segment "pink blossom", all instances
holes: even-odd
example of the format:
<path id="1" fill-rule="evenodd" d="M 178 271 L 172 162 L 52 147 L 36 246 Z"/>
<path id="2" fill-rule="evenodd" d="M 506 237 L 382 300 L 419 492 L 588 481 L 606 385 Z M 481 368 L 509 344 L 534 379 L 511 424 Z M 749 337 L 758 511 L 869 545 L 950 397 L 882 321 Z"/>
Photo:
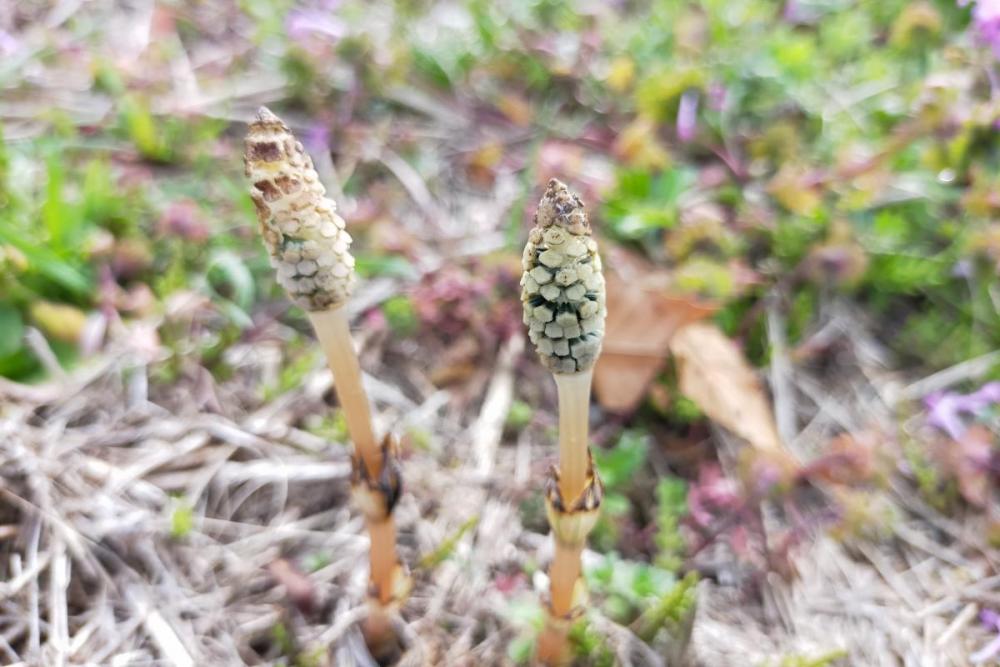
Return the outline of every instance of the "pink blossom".
<path id="1" fill-rule="evenodd" d="M 678 111 L 676 128 L 678 139 L 683 143 L 688 143 L 694 139 L 697 131 L 697 115 L 699 99 L 699 93 L 695 90 L 688 90 L 681 97 Z"/>
<path id="2" fill-rule="evenodd" d="M 711 84 L 708 91 L 708 107 L 713 111 L 720 112 L 724 109 L 727 97 L 727 89 L 722 83 L 716 82 Z"/>
<path id="3" fill-rule="evenodd" d="M 980 39 L 991 47 L 996 57 L 1000 58 L 1000 0 L 977 0 L 972 10 L 972 18 Z M 960 0 L 959 5 L 964 6 L 969 4 L 969 0 Z"/>
<path id="4" fill-rule="evenodd" d="M 1000 402 L 1000 382 L 989 382 L 976 391 L 965 395 L 952 392 L 936 392 L 925 397 L 924 401 L 928 411 L 928 423 L 947 433 L 952 439 L 957 440 L 964 434 L 966 427 L 961 415 L 965 414 L 974 415 L 989 405 Z"/>
<path id="5" fill-rule="evenodd" d="M 692 485 L 688 494 L 688 508 L 690 515 L 696 524 L 702 527 L 706 527 L 710 525 L 715 514 L 734 510 L 739 507 L 742 502 L 737 483 L 725 476 L 719 466 L 711 464 L 702 467 L 699 472 L 699 478 L 696 484 Z"/>
<path id="6" fill-rule="evenodd" d="M 329 153 L 331 148 L 331 135 L 329 125 L 321 121 L 316 121 L 309 125 L 303 137 L 303 142 L 308 151 L 313 154 Z"/>
<path id="7" fill-rule="evenodd" d="M 388 324 L 387 320 L 383 312 L 380 308 L 373 308 L 366 312 L 363 318 L 363 327 L 366 331 L 377 332 L 383 331 L 387 328 Z"/>

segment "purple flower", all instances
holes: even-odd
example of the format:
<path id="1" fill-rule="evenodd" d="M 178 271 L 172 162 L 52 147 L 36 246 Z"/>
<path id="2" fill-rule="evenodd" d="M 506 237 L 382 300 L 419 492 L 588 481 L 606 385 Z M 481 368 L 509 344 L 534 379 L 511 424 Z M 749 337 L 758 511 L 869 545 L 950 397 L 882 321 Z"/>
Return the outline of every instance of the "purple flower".
<path id="1" fill-rule="evenodd" d="M 695 90 L 688 90 L 681 96 L 677 117 L 676 128 L 678 139 L 683 143 L 688 143 L 694 139 L 697 129 L 697 114 L 699 99 L 699 92 Z"/>
<path id="2" fill-rule="evenodd" d="M 347 33 L 347 27 L 345 23 L 332 15 L 330 9 L 310 8 L 293 9 L 286 18 L 286 32 L 291 39 L 298 41 L 313 35 L 328 37 L 334 40 L 341 38 Z"/>
<path id="3" fill-rule="evenodd" d="M 721 83 L 716 82 L 710 85 L 708 92 L 708 105 L 711 110 L 718 112 L 720 112 L 724 109 L 727 97 L 727 91 L 725 86 Z"/>
<path id="4" fill-rule="evenodd" d="M 807 14 L 803 9 L 800 3 L 796 0 L 788 0 L 783 9 L 783 19 L 792 24 L 805 22 L 807 18 Z"/>
<path id="5" fill-rule="evenodd" d="M 967 259 L 958 260 L 952 268 L 952 277 L 967 279 L 972 276 L 973 268 L 972 263 Z"/>
<path id="6" fill-rule="evenodd" d="M 991 609 L 983 609 L 980 614 L 980 622 L 989 629 L 997 632 L 997 636 L 982 648 L 974 653 L 969 658 L 973 664 L 982 664 L 987 662 L 1000 655 L 1000 614 Z"/>
<path id="7" fill-rule="evenodd" d="M 1000 382 L 989 382 L 976 391 L 965 395 L 952 392 L 935 392 L 925 397 L 924 401 L 928 411 L 928 423 L 947 433 L 952 439 L 959 440 L 967 428 L 961 417 L 962 413 L 974 415 L 989 405 L 1000 402 Z"/>
<path id="8" fill-rule="evenodd" d="M 331 148 L 330 144 L 331 136 L 329 127 L 325 122 L 318 121 L 310 124 L 303 136 L 303 143 L 309 152 L 313 154 L 329 153 Z"/>
<path id="9" fill-rule="evenodd" d="M 0 30 L 0 54 L 9 55 L 14 53 L 19 50 L 21 43 L 17 38 L 1 29 Z"/>
<path id="10" fill-rule="evenodd" d="M 972 12 L 972 17 L 980 39 L 991 47 L 996 57 L 1000 58 L 1000 0 L 976 0 Z M 968 5 L 970 0 L 959 0 L 959 5 L 964 6 Z"/>

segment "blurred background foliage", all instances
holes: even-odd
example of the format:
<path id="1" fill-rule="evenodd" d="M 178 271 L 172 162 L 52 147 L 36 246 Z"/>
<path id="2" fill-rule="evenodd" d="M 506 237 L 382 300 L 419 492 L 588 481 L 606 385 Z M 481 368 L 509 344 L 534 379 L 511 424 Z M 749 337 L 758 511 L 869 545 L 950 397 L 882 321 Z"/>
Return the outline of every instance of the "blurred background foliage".
<path id="1" fill-rule="evenodd" d="M 555 171 L 582 182 L 602 233 L 672 271 L 674 290 L 718 301 L 718 319 L 731 334 L 760 331 L 760 298 L 778 286 L 789 301 L 791 342 L 807 330 L 826 294 L 844 294 L 866 309 L 904 362 L 938 368 L 995 348 L 1000 334 L 995 279 L 999 248 L 994 61 L 970 23 L 970 10 L 947 1 L 633 2 L 602 3 L 524 2 L 277 3 L 248 1 L 210 8 L 179 2 L 158 3 L 151 39 L 141 64 L 123 63 L 110 42 L 101 43 L 95 18 L 76 13 L 48 34 L 15 32 L 43 10 L 28 3 L 8 16 L 4 44 L 10 64 L 0 75 L 7 93 L 6 138 L 0 157 L 0 282 L 0 374 L 19 379 L 37 378 L 42 367 L 23 343 L 23 327 L 38 326 L 62 361 L 74 358 L 90 312 L 135 316 L 180 289 L 194 287 L 213 299 L 234 326 L 248 326 L 258 299 L 271 296 L 266 263 L 253 235 L 230 120 L 243 99 L 200 101 L 258 67 L 276 76 L 287 108 L 308 119 L 311 148 L 361 157 L 343 189 L 361 199 L 387 174 L 367 162 L 386 143 L 423 175 L 437 168 L 440 155 L 421 155 L 429 137 L 398 136 L 392 121 L 419 112 L 482 119 L 452 159 L 466 163 L 462 187 L 490 188 L 500 171 L 520 174 L 516 206 L 510 215 L 509 250 L 517 250 L 535 183 Z M 185 114 L 175 61 L 212 39 L 234 52 L 194 73 L 207 78 Z M 34 106 L 59 73 L 87 95 L 86 110 Z M 407 253 L 365 244 L 361 264 L 369 272 L 407 275 Z M 397 299 L 385 305 L 392 326 L 407 334 L 416 321 Z M 746 342 L 755 363 L 767 363 L 766 345 L 752 338 Z"/>

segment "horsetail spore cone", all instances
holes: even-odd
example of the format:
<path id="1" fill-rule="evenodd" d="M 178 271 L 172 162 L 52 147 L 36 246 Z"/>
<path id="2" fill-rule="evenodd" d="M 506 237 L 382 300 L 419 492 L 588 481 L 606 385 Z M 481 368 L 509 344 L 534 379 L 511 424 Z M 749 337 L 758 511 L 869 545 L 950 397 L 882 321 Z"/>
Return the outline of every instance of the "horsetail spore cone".
<path id="1" fill-rule="evenodd" d="M 601 347 L 606 313 L 604 282 L 601 263 L 582 202 L 557 180 L 551 179 L 540 202 L 522 259 L 523 274 L 522 281 L 523 322 L 529 327 L 529 336 L 545 366 L 558 375 L 591 370 Z"/>
<path id="2" fill-rule="evenodd" d="M 337 214 L 335 203 L 328 197 L 309 156 L 284 123 L 266 108 L 261 107 L 246 139 L 246 174 L 252 184 L 250 193 L 258 213 L 262 233 L 280 284 L 296 303 L 308 311 L 325 311 L 343 304 L 351 293 L 354 280 L 354 259 L 349 252 L 351 238 L 345 230 L 344 220 Z"/>
<path id="3" fill-rule="evenodd" d="M 262 234 L 279 282 L 293 300 L 307 311 L 333 373 L 349 430 L 358 454 L 364 462 L 368 478 L 377 479 L 381 471 L 381 449 L 372 429 L 368 401 L 361 382 L 361 376 L 345 312 L 340 307 L 347 301 L 354 284 L 354 258 L 349 252 L 351 239 L 333 201 L 328 198 L 310 157 L 285 123 L 263 106 L 250 126 L 245 145 L 245 167 Z"/>

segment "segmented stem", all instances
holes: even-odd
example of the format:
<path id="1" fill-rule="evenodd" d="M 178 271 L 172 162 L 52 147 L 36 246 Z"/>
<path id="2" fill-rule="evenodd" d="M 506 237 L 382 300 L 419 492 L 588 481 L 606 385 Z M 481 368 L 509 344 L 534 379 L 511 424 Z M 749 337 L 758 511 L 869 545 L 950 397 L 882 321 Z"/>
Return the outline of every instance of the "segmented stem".
<path id="1" fill-rule="evenodd" d="M 409 593 L 409 579 L 397 558 L 395 544 L 396 532 L 392 512 L 403 482 L 394 458 L 395 443 L 390 433 L 381 445 L 375 436 L 368 402 L 345 308 L 355 280 L 354 260 L 349 251 L 351 239 L 333 201 L 328 198 L 308 154 L 286 124 L 264 107 L 250 126 L 246 140 L 245 167 L 262 234 L 280 283 L 296 303 L 307 311 L 331 370 L 348 431 L 355 448 L 355 464 L 352 493 L 359 509 L 364 513 L 371 538 L 370 559 L 370 581 L 376 595 L 375 606 L 364 628 L 372 652 L 393 640 L 392 624 L 386 612 Z"/>
<path id="2" fill-rule="evenodd" d="M 370 579 L 378 585 L 378 600 L 383 605 L 387 605 L 393 602 L 396 592 L 393 586 L 394 572 L 398 565 L 396 550 L 396 529 L 394 520 L 391 515 L 382 521 L 367 521 L 371 542 L 369 557 L 371 572 Z"/>
<path id="3" fill-rule="evenodd" d="M 593 369 L 571 374 L 553 374 L 557 385 L 559 408 L 559 453 L 560 491 L 564 504 L 568 507 L 572 507 L 583 491 L 587 482 L 588 464 L 588 454 L 589 408 Z"/>
<path id="4" fill-rule="evenodd" d="M 563 617 L 573 611 L 575 589 L 581 573 L 581 557 L 584 546 L 563 545 L 556 541 L 554 557 L 550 571 L 551 613 L 558 617 Z"/>
<path id="5" fill-rule="evenodd" d="M 344 308 L 339 307 L 331 310 L 308 312 L 309 316 L 333 375 L 338 398 L 342 408 L 349 435 L 371 479 L 376 479 L 381 472 L 382 456 L 373 430 L 369 402 L 362 383 L 362 376 L 358 359 L 350 332 L 349 322 Z"/>

